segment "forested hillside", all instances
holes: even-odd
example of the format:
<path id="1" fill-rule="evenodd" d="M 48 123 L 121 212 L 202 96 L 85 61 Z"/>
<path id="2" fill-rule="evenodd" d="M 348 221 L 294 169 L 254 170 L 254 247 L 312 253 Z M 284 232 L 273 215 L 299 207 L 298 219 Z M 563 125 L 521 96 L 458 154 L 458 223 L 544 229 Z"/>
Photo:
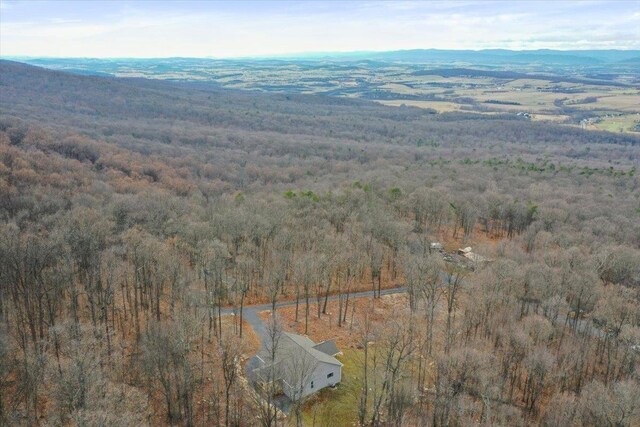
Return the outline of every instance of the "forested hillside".
<path id="1" fill-rule="evenodd" d="M 535 121 L 546 121 L 593 130 L 627 132 L 638 136 L 640 113 L 638 105 L 640 76 L 636 64 L 640 51 L 530 51 L 526 52 L 504 51 L 418 51 L 366 53 L 355 55 L 295 58 L 261 59 L 162 58 L 150 59 L 23 58 L 30 64 L 63 71 L 102 76 L 132 77 L 203 84 L 214 87 L 276 93 L 305 94 L 372 100 L 387 105 L 420 107 L 432 112 L 470 112 L 491 117 L 496 114 Z"/>
<path id="2" fill-rule="evenodd" d="M 275 425 L 256 394 L 249 391 L 235 365 L 253 352 L 241 311 L 253 302 L 300 301 L 295 319 L 306 327 L 312 317 L 320 318 L 324 296 L 406 285 L 406 306 L 373 325 L 340 304 L 337 328 L 349 328 L 358 357 L 356 420 L 363 425 L 640 425 L 640 138 L 633 135 L 584 130 L 505 115 L 442 114 L 411 107 L 394 108 L 363 101 L 309 95 L 265 94 L 220 89 L 204 84 L 74 75 L 0 60 L 0 425 Z M 444 242 L 446 253 L 470 245 L 488 261 L 465 266 L 429 248 L 431 242 Z M 232 320 L 222 318 L 221 307 L 237 308 Z"/>

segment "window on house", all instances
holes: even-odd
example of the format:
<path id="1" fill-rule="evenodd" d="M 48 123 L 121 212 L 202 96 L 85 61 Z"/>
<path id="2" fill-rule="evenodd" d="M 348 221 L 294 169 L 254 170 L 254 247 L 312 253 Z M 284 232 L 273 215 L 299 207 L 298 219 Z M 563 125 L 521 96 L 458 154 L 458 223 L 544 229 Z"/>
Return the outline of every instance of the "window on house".
<path id="1" fill-rule="evenodd" d="M 328 374 L 327 373 L 327 378 L 330 378 L 334 376 L 334 373 L 332 372 Z"/>
<path id="2" fill-rule="evenodd" d="M 314 387 L 314 383 L 315 382 L 311 381 L 310 389 L 311 387 L 313 390 Z"/>

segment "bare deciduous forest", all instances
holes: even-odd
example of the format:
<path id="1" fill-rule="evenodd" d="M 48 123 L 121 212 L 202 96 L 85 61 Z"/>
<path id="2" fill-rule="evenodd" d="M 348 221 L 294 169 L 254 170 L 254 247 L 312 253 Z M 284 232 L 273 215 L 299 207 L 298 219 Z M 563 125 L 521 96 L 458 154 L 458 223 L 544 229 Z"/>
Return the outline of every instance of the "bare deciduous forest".
<path id="1" fill-rule="evenodd" d="M 295 324 L 305 332 L 331 310 L 332 328 L 348 330 L 350 345 L 354 405 L 343 425 L 400 426 L 454 425 L 639 426 L 640 418 L 640 138 L 630 134 L 590 131 L 502 114 L 440 113 L 409 107 L 388 107 L 370 102 L 309 95 L 266 94 L 220 89 L 206 84 L 80 76 L 0 60 L 0 423 L 4 425 L 283 425 L 303 422 L 304 403 L 286 422 L 264 407 L 264 398 L 244 380 L 244 361 L 255 352 L 257 339 L 243 315 L 248 305 L 295 300 Z M 366 303 L 382 309 L 381 289 L 405 287 L 401 306 L 381 316 L 348 298 L 355 291 L 375 290 Z M 455 251 L 468 245 L 481 256 L 466 264 Z M 336 308 L 327 309 L 328 295 L 342 295 Z M 432 249 L 432 242 L 443 242 L 443 251 Z"/>

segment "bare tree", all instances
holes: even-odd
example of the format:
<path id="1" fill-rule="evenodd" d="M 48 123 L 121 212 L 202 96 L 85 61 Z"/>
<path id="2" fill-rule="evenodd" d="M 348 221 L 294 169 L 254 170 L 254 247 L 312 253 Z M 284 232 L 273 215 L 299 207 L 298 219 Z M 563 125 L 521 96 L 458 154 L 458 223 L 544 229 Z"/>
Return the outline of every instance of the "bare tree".
<path id="1" fill-rule="evenodd" d="M 534 412 L 537 408 L 538 400 L 542 395 L 548 382 L 555 361 L 555 357 L 545 349 L 538 347 L 530 354 L 525 359 L 525 369 L 527 373 L 524 389 L 524 394 L 523 399 L 529 411 Z"/>
<path id="2" fill-rule="evenodd" d="M 614 384 L 611 388 L 605 387 L 602 383 L 594 382 L 586 385 L 581 395 L 580 400 L 579 408 L 582 418 L 582 422 L 586 425 L 634 426 L 640 423 L 640 390 L 637 381 L 630 380 Z"/>
<path id="3" fill-rule="evenodd" d="M 311 288 L 314 282 L 318 277 L 317 264 L 314 253 L 304 253 L 296 264 L 294 276 L 294 280 L 296 283 L 296 321 L 298 321 L 298 307 L 301 294 L 301 289 L 304 293 L 305 303 L 305 335 L 308 331 L 309 303 Z"/>
<path id="4" fill-rule="evenodd" d="M 198 329 L 189 319 L 179 318 L 172 321 L 165 321 L 149 325 L 148 331 L 143 341 L 141 358 L 142 366 L 150 392 L 159 392 L 164 397 L 168 422 L 172 423 L 181 421 L 189 425 L 193 425 L 194 407 L 194 393 L 196 385 L 200 380 L 197 375 L 197 368 L 191 359 L 192 341 L 196 339 Z"/>
<path id="5" fill-rule="evenodd" d="M 373 324 L 370 318 L 367 310 L 364 310 L 362 323 L 359 327 L 360 334 L 359 336 L 359 340 L 363 349 L 363 363 L 362 361 L 363 377 L 358 408 L 358 418 L 360 426 L 364 426 L 367 418 L 369 402 L 369 391 L 370 387 L 369 382 L 369 367 L 370 361 L 369 357 L 370 345 L 374 338 Z"/>
<path id="6" fill-rule="evenodd" d="M 444 284 L 444 289 L 447 308 L 447 317 L 445 337 L 445 353 L 449 352 L 453 343 L 453 323 L 455 319 L 455 314 L 458 304 L 458 295 L 466 275 L 466 271 L 456 266 L 447 264 L 445 270 L 446 276 Z"/>
<path id="7" fill-rule="evenodd" d="M 414 296 L 409 299 L 416 299 L 419 297 L 424 301 L 425 307 L 425 317 L 427 321 L 427 354 L 431 355 L 433 346 L 433 330 L 436 308 L 442 294 L 441 276 L 444 268 L 444 264 L 439 255 L 417 254 L 408 254 L 406 257 L 406 263 L 405 272 L 407 279 L 408 292 Z M 412 303 L 417 305 L 417 301 Z"/>
<path id="8" fill-rule="evenodd" d="M 15 349 L 6 331 L 5 325 L 0 325 L 0 423 L 9 425 L 9 414 L 6 410 L 11 409 L 10 403 L 16 400 L 11 399 L 7 392 L 9 388 L 14 382 L 12 376 L 12 374 L 16 368 L 18 361 L 14 359 Z"/>
<path id="9" fill-rule="evenodd" d="M 218 239 L 211 241 L 205 241 L 199 251 L 200 255 L 199 259 L 201 264 L 205 288 L 205 297 L 208 310 L 208 332 L 210 341 L 212 331 L 221 340 L 221 333 L 222 321 L 221 317 L 222 299 L 227 290 L 225 285 L 226 273 L 230 256 L 226 245 Z M 175 301 L 180 295 L 176 295 L 171 297 L 171 312 L 173 313 Z"/>
<path id="10" fill-rule="evenodd" d="M 230 336 L 222 337 L 220 344 L 220 357 L 221 365 L 224 381 L 225 405 L 224 417 L 225 421 L 225 426 L 234 425 L 230 413 L 230 409 L 232 405 L 231 395 L 232 391 L 236 384 L 238 378 L 239 348 L 239 343 Z"/>
<path id="11" fill-rule="evenodd" d="M 373 381 L 371 388 L 372 413 L 369 423 L 375 427 L 382 422 L 382 408 L 385 403 L 388 416 L 393 419 L 402 418 L 402 412 L 397 412 L 405 406 L 396 406 L 397 401 L 396 390 L 397 383 L 403 377 L 403 370 L 408 359 L 416 348 L 415 329 L 413 319 L 401 320 L 394 318 L 388 322 L 382 333 L 378 337 L 372 359 L 372 368 Z"/>
<path id="12" fill-rule="evenodd" d="M 278 420 L 278 409 L 275 405 L 274 398 L 277 391 L 277 377 L 278 373 L 274 363 L 282 350 L 280 345 L 282 334 L 282 326 L 281 321 L 275 312 L 272 313 L 266 326 L 268 338 L 263 344 L 264 348 L 264 353 L 268 355 L 268 359 L 265 362 L 267 370 L 266 375 L 262 375 L 264 380 L 262 387 L 258 388 L 258 396 L 261 401 L 256 403 L 261 413 L 260 420 L 261 424 L 266 427 L 277 426 Z"/>

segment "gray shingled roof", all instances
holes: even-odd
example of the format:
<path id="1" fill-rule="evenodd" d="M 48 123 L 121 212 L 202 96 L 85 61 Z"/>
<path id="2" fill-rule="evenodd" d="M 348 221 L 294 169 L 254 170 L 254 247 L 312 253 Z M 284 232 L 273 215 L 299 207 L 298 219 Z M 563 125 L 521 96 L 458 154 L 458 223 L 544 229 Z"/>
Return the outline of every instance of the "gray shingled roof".
<path id="1" fill-rule="evenodd" d="M 317 360 L 325 363 L 337 365 L 342 366 L 342 363 L 334 357 L 316 348 L 316 343 L 315 343 L 307 337 L 299 335 L 289 333 L 285 332 L 282 337 L 285 337 L 292 341 L 299 346 Z"/>
<path id="2" fill-rule="evenodd" d="M 330 356 L 334 356 L 340 353 L 340 352 L 336 345 L 335 340 L 327 340 L 322 342 L 315 345 L 314 348 L 315 349 Z"/>
<path id="3" fill-rule="evenodd" d="M 340 351 L 336 351 L 334 354 L 329 354 L 317 348 L 330 341 L 317 344 L 305 336 L 283 332 L 278 342 L 278 349 L 276 352 L 276 357 L 274 361 L 270 361 L 270 354 L 264 347 L 258 355 L 264 361 L 264 366 L 259 367 L 259 369 L 270 364 L 277 365 L 281 365 L 286 364 L 286 360 L 292 358 L 294 354 L 299 352 L 307 357 L 310 357 L 319 362 L 342 366 L 343 364 L 334 357 L 332 357 Z M 333 347 L 337 350 L 334 342 Z"/>

